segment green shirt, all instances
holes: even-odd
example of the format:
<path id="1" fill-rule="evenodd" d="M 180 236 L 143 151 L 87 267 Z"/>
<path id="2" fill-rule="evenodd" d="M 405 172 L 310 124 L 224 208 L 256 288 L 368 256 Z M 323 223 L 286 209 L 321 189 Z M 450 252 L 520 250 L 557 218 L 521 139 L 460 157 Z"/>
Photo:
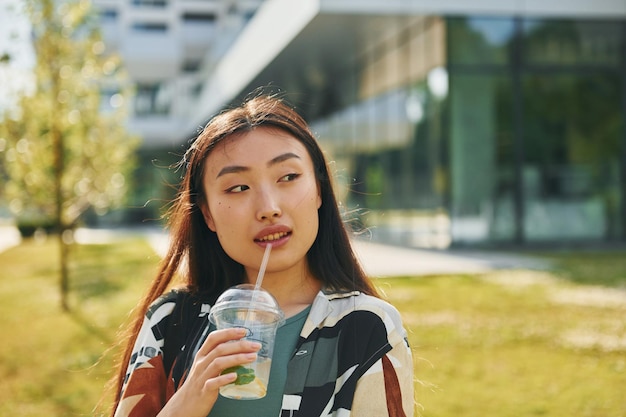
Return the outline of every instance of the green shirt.
<path id="1" fill-rule="evenodd" d="M 277 329 L 276 341 L 273 352 L 269 383 L 266 396 L 256 400 L 236 400 L 219 396 L 208 417 L 234 417 L 238 416 L 255 417 L 275 417 L 280 415 L 287 373 L 287 364 L 293 355 L 299 336 L 310 310 L 310 306 L 301 312 L 287 319 L 283 325 Z"/>

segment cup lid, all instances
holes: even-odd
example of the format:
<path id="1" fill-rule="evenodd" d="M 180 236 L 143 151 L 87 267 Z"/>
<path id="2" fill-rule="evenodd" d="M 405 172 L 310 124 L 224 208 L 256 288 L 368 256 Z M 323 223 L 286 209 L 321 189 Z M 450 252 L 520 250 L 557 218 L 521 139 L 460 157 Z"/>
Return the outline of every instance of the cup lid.
<path id="1" fill-rule="evenodd" d="M 236 308 L 247 309 L 252 307 L 253 310 L 260 310 L 269 312 L 275 314 L 277 322 L 284 320 L 284 315 L 275 298 L 267 291 L 262 288 L 255 289 L 255 286 L 251 284 L 241 284 L 230 288 L 220 295 L 211 309 L 210 318 L 213 314 L 223 310 Z M 251 306 L 254 301 L 254 307 Z"/>

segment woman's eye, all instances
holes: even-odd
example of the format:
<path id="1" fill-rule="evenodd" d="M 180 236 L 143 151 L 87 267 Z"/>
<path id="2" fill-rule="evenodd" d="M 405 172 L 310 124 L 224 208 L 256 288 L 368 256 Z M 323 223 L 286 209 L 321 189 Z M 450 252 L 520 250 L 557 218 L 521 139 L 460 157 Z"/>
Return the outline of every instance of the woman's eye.
<path id="1" fill-rule="evenodd" d="M 246 185 L 238 185 L 228 188 L 226 191 L 229 193 L 239 193 L 248 189 L 250 188 Z"/>
<path id="2" fill-rule="evenodd" d="M 290 173 L 280 178 L 279 182 L 289 182 L 294 180 L 298 178 L 301 174 L 294 173 Z"/>

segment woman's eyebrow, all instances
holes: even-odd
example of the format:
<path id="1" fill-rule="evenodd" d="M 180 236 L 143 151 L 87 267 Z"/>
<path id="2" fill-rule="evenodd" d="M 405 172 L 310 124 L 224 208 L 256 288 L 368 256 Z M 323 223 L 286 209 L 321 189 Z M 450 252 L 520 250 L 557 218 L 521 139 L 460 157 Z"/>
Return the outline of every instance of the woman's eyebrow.
<path id="1" fill-rule="evenodd" d="M 217 174 L 216 179 L 223 175 L 228 174 L 244 172 L 250 170 L 250 168 L 245 166 L 235 165 L 231 165 L 222 168 Z M 271 159 L 267 164 L 268 168 L 269 167 L 282 162 L 286 160 L 294 158 L 301 159 L 298 155 L 292 152 L 288 152 L 277 156 Z"/>
<path id="2" fill-rule="evenodd" d="M 282 154 L 270 160 L 267 164 L 268 167 L 284 161 L 293 158 L 302 159 L 296 154 L 291 152 L 287 152 L 287 153 Z"/>
<path id="3" fill-rule="evenodd" d="M 242 172 L 250 170 L 250 168 L 243 166 L 234 165 L 230 165 L 230 166 L 223 167 L 218 173 L 216 176 L 216 179 L 223 175 Z"/>

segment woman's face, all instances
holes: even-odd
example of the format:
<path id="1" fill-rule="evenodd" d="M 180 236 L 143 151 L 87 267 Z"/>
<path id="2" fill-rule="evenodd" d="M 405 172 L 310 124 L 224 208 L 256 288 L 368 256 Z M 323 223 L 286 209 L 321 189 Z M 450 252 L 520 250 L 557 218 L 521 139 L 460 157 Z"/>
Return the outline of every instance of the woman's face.
<path id="1" fill-rule="evenodd" d="M 259 127 L 251 131 L 228 138 L 216 146 L 205 161 L 205 172 L 203 180 L 206 198 L 202 210 L 207 226 L 216 233 L 222 246 L 227 254 L 245 267 L 248 277 L 252 278 L 260 266 L 265 247 L 271 243 L 272 249 L 267 272 L 296 271 L 307 273 L 306 254 L 316 238 L 318 230 L 318 210 L 322 203 L 310 156 L 302 143 L 284 131 L 266 127 Z"/>

